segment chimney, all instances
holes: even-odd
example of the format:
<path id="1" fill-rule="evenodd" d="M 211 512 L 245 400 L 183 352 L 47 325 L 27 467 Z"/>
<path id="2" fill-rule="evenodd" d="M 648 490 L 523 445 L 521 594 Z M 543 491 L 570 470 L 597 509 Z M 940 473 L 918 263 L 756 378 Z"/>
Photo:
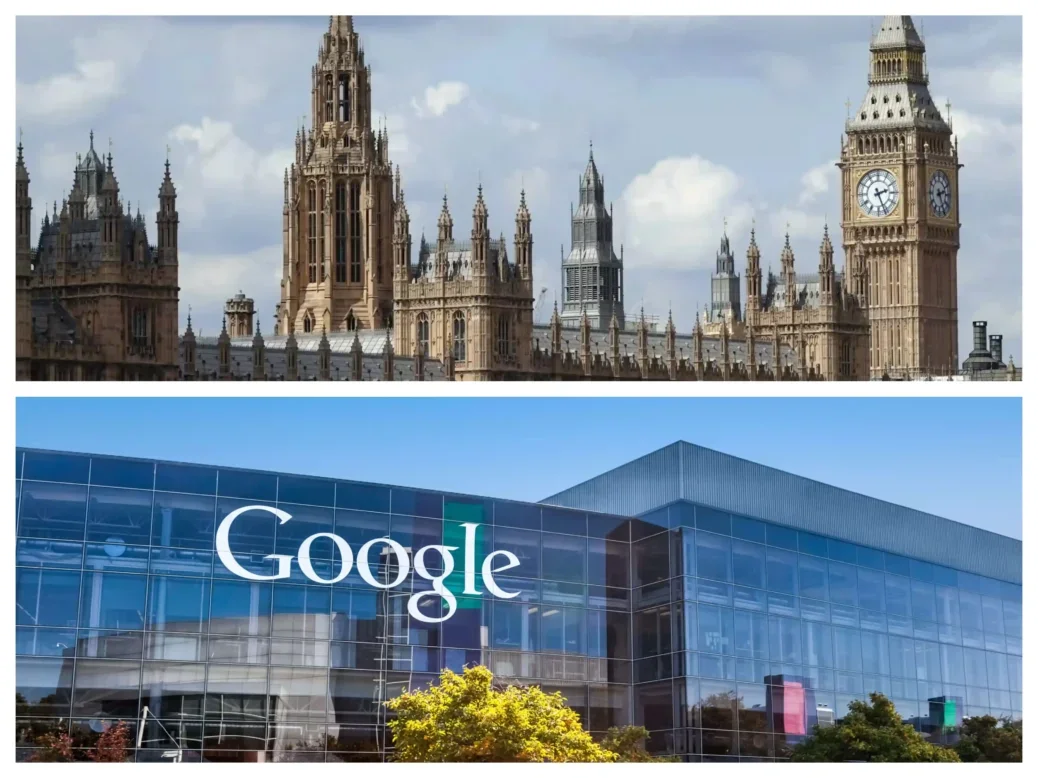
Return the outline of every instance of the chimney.
<path id="1" fill-rule="evenodd" d="M 987 354 L 987 321 L 975 321 L 972 323 L 973 329 L 973 354 Z"/>
<path id="2" fill-rule="evenodd" d="M 1002 342 L 1003 336 L 998 334 L 992 334 L 989 339 L 990 345 L 990 352 L 993 360 L 1000 365 L 1002 364 Z"/>

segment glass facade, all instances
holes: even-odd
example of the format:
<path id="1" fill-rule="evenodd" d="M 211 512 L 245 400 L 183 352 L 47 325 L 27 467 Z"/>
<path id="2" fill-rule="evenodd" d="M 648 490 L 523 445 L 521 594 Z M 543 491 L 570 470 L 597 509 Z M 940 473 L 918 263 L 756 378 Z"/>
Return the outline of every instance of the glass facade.
<path id="1" fill-rule="evenodd" d="M 87 749 L 107 721 L 125 720 L 132 729 L 136 761 L 160 761 L 179 751 L 184 761 L 381 761 L 392 751 L 384 700 L 435 680 L 440 669 L 483 663 L 499 677 L 560 691 L 594 734 L 631 722 L 651 730 L 650 749 L 694 760 L 777 760 L 815 725 L 839 720 L 850 702 L 876 689 L 891 697 L 906 720 L 933 740 L 951 741 L 964 717 L 986 714 L 1022 717 L 1022 587 L 682 501 L 637 518 L 368 484 L 159 462 L 19 450 L 17 460 L 17 749 L 24 760 L 45 733 L 68 732 L 77 748 Z"/>

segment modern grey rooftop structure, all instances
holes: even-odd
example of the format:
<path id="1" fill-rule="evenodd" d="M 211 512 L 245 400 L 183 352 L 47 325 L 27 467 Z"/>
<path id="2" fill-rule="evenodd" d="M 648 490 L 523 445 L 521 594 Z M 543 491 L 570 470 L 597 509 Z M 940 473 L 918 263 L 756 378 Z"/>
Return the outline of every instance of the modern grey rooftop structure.
<path id="1" fill-rule="evenodd" d="M 636 517 L 682 500 L 778 524 L 1016 584 L 1022 582 L 1022 541 L 863 495 L 681 441 L 677 442 L 543 500 L 547 504 Z"/>

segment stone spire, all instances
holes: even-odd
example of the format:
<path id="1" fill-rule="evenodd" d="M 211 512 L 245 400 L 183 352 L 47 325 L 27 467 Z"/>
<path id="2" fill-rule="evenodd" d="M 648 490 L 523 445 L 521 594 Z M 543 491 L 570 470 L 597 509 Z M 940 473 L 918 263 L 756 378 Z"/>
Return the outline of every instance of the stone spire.
<path id="1" fill-rule="evenodd" d="M 579 182 L 579 205 L 571 214 L 571 252 L 562 260 L 563 303 L 562 318 L 572 327 L 586 311 L 596 330 L 604 330 L 615 313 L 623 328 L 625 318 L 623 306 L 623 267 L 622 248 L 619 259 L 614 251 L 612 213 L 604 203 L 604 181 L 597 168 L 592 149 L 584 173 Z"/>
<path id="2" fill-rule="evenodd" d="M 516 267 L 520 277 L 525 280 L 530 280 L 532 276 L 532 246 L 533 242 L 531 228 L 531 217 L 525 198 L 525 188 L 521 192 L 520 204 L 516 214 L 515 250 Z"/>

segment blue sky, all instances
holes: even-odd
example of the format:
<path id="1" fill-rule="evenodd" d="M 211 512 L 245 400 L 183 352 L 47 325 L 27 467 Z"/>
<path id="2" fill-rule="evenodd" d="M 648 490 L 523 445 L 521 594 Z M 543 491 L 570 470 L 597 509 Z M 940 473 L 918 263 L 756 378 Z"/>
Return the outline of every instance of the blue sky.
<path id="1" fill-rule="evenodd" d="M 663 317 L 672 305 L 677 327 L 686 332 L 709 297 L 709 273 L 726 217 L 741 272 L 753 217 L 765 267 L 776 268 L 787 221 L 800 270 L 816 269 L 823 222 L 839 218 L 835 161 L 849 101 L 856 106 L 865 93 L 870 29 L 880 17 L 579 18 L 575 17 L 359 17 L 356 21 L 373 74 L 373 110 L 388 120 L 391 156 L 402 170 L 416 247 L 422 227 L 431 235 L 445 185 L 458 232 L 465 235 L 479 179 L 489 205 L 491 230 L 512 236 L 520 187 L 525 186 L 533 217 L 535 285 L 548 290 L 537 318 L 546 319 L 559 286 L 560 245 L 568 251 L 569 209 L 591 140 L 616 214 L 615 235 L 625 248 L 627 306 Z M 85 152 L 92 127 L 104 152 L 110 135 L 120 188 L 134 209 L 139 200 L 152 225 L 165 150 L 169 144 L 181 218 L 181 321 L 191 305 L 197 330 L 215 335 L 224 300 L 241 289 L 255 298 L 264 331 L 269 331 L 280 282 L 283 170 L 291 160 L 295 130 L 310 104 L 310 74 L 327 17 L 18 18 L 16 28 L 17 121 L 24 130 L 36 219 L 70 187 L 76 152 Z M 949 99 L 961 147 L 962 244 L 958 266 L 961 357 L 969 353 L 969 322 L 982 318 L 1005 337 L 1004 353 L 1020 362 L 1022 265 L 1021 84 L 1022 24 L 1017 17 L 917 17 L 925 34 L 932 93 L 940 107 Z"/>
<path id="2" fill-rule="evenodd" d="M 742 398 L 724 399 L 578 398 L 494 399 L 260 398 L 18 398 L 16 437 L 19 446 L 114 454 L 299 473 L 535 501 L 681 439 L 810 478 L 1018 538 L 1022 531 L 1021 400 L 1017 398 L 905 399 Z"/>

